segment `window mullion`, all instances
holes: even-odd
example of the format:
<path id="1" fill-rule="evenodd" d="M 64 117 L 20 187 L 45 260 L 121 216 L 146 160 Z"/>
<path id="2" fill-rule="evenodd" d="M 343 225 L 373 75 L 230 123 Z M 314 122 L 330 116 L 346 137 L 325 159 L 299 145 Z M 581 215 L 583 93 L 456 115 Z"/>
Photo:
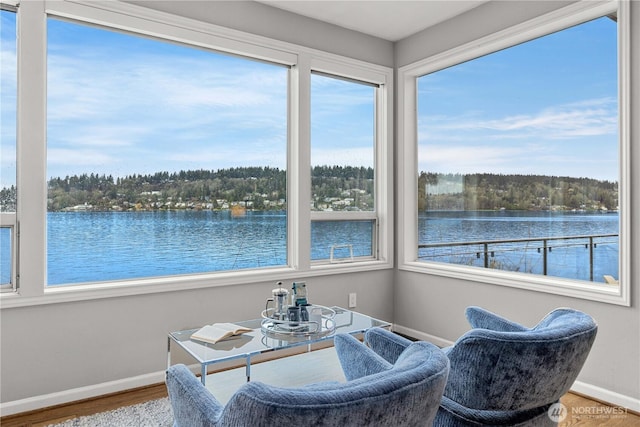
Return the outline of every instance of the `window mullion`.
<path id="1" fill-rule="evenodd" d="M 20 225 L 19 264 L 19 293 L 24 296 L 37 296 L 43 294 L 46 278 L 46 149 L 45 139 L 46 119 L 46 16 L 43 2 L 21 2 L 18 17 L 18 38 L 17 55 L 18 59 L 17 118 L 17 186 L 20 190 L 17 202 L 17 214 Z"/>
<path id="2" fill-rule="evenodd" d="M 310 268 L 311 260 L 311 224 L 309 208 L 311 197 L 310 157 L 311 111 L 311 63 L 309 55 L 301 54 L 297 65 L 292 73 L 295 77 L 293 90 L 290 96 L 292 108 L 291 125 L 291 130 L 289 164 L 289 198 L 290 202 L 289 207 L 289 248 L 290 265 L 305 272 Z"/>
<path id="3" fill-rule="evenodd" d="M 392 258 L 392 250 L 394 220 L 393 209 L 394 204 L 393 177 L 393 147 L 391 143 L 393 139 L 393 127 L 389 125 L 387 118 L 392 116 L 392 105 L 393 83 L 389 81 L 379 86 L 376 91 L 375 110 L 375 174 L 374 178 L 376 197 L 375 201 L 376 227 L 374 237 L 375 246 L 374 255 L 379 259 L 383 260 L 387 257 Z"/>

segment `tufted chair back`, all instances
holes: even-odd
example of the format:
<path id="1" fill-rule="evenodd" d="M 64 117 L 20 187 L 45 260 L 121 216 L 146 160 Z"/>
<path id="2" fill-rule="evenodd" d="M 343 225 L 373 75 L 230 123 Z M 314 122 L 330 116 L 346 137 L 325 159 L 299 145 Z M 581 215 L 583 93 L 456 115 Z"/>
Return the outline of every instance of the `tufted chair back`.
<path id="1" fill-rule="evenodd" d="M 453 346 L 444 349 L 451 363 L 451 370 L 436 424 L 440 426 L 468 425 L 462 419 L 479 421 L 476 425 L 490 424 L 497 425 L 554 425 L 547 413 L 548 408 L 567 392 L 577 377 L 588 355 L 596 336 L 597 325 L 589 315 L 573 309 L 561 308 L 552 311 L 533 328 L 524 327 L 478 307 L 469 307 L 466 311 L 467 318 L 473 329 L 461 336 Z M 528 424 L 525 420 L 537 420 Z"/>

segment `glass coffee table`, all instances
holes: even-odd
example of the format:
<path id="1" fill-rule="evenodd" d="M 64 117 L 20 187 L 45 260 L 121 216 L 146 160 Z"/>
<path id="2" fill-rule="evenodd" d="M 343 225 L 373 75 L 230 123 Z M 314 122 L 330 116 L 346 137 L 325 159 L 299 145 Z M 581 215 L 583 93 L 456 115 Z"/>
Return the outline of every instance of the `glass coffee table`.
<path id="1" fill-rule="evenodd" d="M 336 333 L 360 334 L 373 327 L 391 327 L 390 323 L 359 313 L 337 307 L 331 307 L 327 311 L 332 312 L 331 317 L 324 320 L 324 328 L 321 333 L 279 333 L 268 328 L 269 323 L 262 319 L 247 320 L 232 323 L 252 329 L 252 331 L 214 344 L 191 340 L 191 336 L 198 328 L 168 333 L 168 366 L 171 366 L 171 351 L 172 345 L 176 345 L 192 357 L 201 365 L 201 383 L 206 385 L 206 379 L 208 366 L 218 363 L 239 359 L 245 359 L 247 381 L 251 380 L 251 357 L 266 353 L 306 345 L 311 349 L 311 344 L 332 340 Z"/>

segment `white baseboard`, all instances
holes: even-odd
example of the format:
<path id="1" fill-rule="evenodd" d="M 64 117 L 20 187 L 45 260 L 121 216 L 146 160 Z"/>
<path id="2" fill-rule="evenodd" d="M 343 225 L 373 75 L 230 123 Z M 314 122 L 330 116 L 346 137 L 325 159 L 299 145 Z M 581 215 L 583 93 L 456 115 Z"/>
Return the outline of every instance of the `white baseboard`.
<path id="1" fill-rule="evenodd" d="M 575 381 L 572 387 L 571 391 L 611 405 L 617 405 L 621 407 L 629 409 L 635 412 L 640 412 L 640 399 L 633 398 L 616 392 L 579 381 Z"/>
<path id="2" fill-rule="evenodd" d="M 454 342 L 413 329 L 405 327 L 400 325 L 394 324 L 393 327 L 393 331 L 420 340 L 429 342 L 439 347 L 446 347 L 450 346 L 454 344 Z"/>
<path id="3" fill-rule="evenodd" d="M 621 394 L 611 390 L 606 389 L 579 381 L 575 381 L 571 390 L 577 393 L 612 405 L 616 405 L 636 412 L 640 412 L 640 399 L 635 398 Z M 399 325 L 393 324 L 393 331 L 418 339 L 430 342 L 440 347 L 452 346 L 454 342 L 416 330 Z"/>
<path id="4" fill-rule="evenodd" d="M 0 415 L 5 416 L 40 409 L 51 406 L 64 404 L 76 401 L 113 393 L 164 382 L 165 378 L 165 371 L 164 371 L 113 381 L 42 395 L 32 397 L 8 402 L 0 403 Z"/>

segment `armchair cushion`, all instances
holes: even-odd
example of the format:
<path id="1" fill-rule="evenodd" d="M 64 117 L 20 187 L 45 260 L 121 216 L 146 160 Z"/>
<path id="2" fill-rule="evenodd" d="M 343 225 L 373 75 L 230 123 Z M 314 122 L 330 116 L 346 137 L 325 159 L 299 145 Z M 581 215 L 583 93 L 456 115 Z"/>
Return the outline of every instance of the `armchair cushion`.
<path id="1" fill-rule="evenodd" d="M 412 341 L 385 329 L 377 327 L 378 328 L 372 328 L 366 331 L 364 339 L 365 344 L 371 348 L 375 352 L 391 364 L 395 363 L 402 352 L 412 343 Z"/>
<path id="2" fill-rule="evenodd" d="M 356 379 L 366 376 L 379 373 L 390 369 L 394 366 L 371 349 L 365 346 L 355 338 L 349 335 L 337 335 L 334 340 L 335 347 L 346 379 L 350 381 Z"/>

